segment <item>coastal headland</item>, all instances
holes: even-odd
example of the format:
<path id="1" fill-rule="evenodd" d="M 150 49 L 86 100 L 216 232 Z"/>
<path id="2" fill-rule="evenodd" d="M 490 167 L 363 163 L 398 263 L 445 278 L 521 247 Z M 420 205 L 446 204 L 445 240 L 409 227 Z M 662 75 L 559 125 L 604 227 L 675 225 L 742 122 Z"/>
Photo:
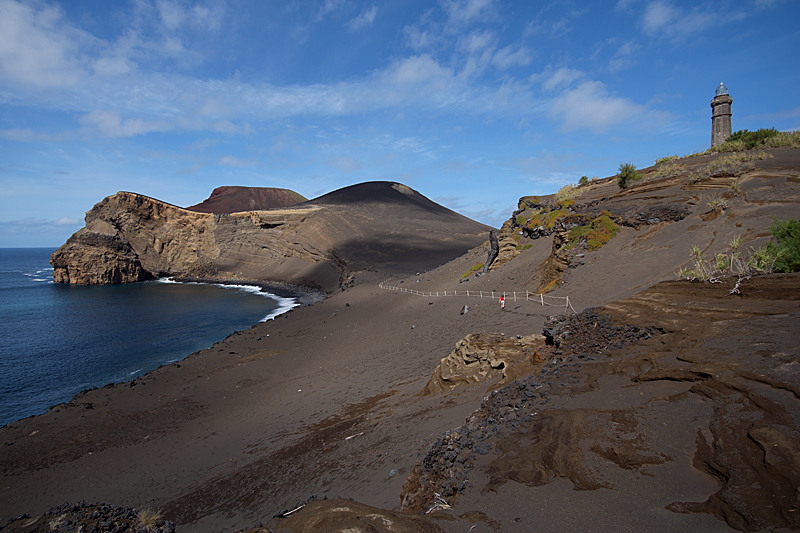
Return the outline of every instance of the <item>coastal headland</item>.
<path id="1" fill-rule="evenodd" d="M 768 242 L 773 218 L 797 218 L 800 211 L 800 149 L 781 148 L 729 175 L 691 178 L 721 155 L 686 157 L 672 173 L 651 166 L 637 184 L 621 190 L 613 176 L 576 187 L 572 198 L 525 197 L 498 234 L 498 257 L 487 266 L 490 229 L 452 213 L 399 183 L 362 184 L 290 207 L 223 215 L 195 213 L 129 192 L 106 198 L 87 214 L 86 225 L 52 257 L 57 281 L 97 283 L 166 275 L 200 278 L 265 280 L 305 286 L 328 294 L 322 301 L 286 313 L 128 383 L 87 391 L 45 413 L 2 427 L 0 518 L 9 531 L 47 531 L 91 509 L 81 523 L 89 525 L 96 501 L 118 508 L 155 509 L 180 531 L 564 531 L 753 531 L 800 528 L 800 353 L 796 339 L 800 317 L 800 273 L 720 278 L 718 283 L 678 280 L 677 271 L 690 264 L 693 245 L 710 258 L 740 237 L 746 250 Z"/>

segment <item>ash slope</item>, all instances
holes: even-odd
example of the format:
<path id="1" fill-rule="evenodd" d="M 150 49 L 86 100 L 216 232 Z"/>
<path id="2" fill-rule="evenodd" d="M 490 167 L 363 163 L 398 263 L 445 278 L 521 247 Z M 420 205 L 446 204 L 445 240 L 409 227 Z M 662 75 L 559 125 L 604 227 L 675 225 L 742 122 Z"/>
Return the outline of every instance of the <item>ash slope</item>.
<path id="1" fill-rule="evenodd" d="M 352 186 L 312 201 L 287 208 L 220 214 L 194 212 L 134 193 L 122 192 L 106 198 L 86 214 L 86 225 L 52 255 L 55 282 L 82 284 L 128 283 L 164 276 L 278 281 L 318 288 L 329 292 L 352 284 L 353 271 L 372 268 L 397 269 L 427 269 L 447 261 L 484 241 L 490 228 L 446 209 L 404 185 L 388 182 L 374 182 Z"/>
<path id="2" fill-rule="evenodd" d="M 390 271 L 357 272 L 355 287 L 242 333 L 128 384 L 91 391 L 41 416 L 0 428 L 2 485 L 0 521 L 27 511 L 36 516 L 67 500 L 105 501 L 117 505 L 158 508 L 183 531 L 224 531 L 253 526 L 313 495 L 350 498 L 375 508 L 398 509 L 403 495 L 407 508 L 440 509 L 411 522 L 395 520 L 396 514 L 330 499 L 268 523 L 271 530 L 305 531 L 323 523 L 356 529 L 367 515 L 384 525 L 394 520 L 396 531 L 551 531 L 599 529 L 621 531 L 724 531 L 798 527 L 789 521 L 798 503 L 789 496 L 798 486 L 796 440 L 798 425 L 797 276 L 764 276 L 742 284 L 742 296 L 727 296 L 730 286 L 671 281 L 695 244 L 708 255 L 724 249 L 734 235 L 742 235 L 747 247 L 767 241 L 771 215 L 796 218 L 800 212 L 800 150 L 771 150 L 772 157 L 734 175 L 693 183 L 687 173 L 712 161 L 712 157 L 684 159 L 685 172 L 663 180 L 646 168 L 648 179 L 623 192 L 610 177 L 580 190 L 574 210 L 607 209 L 621 219 L 642 221 L 625 227 L 601 249 L 560 256 L 562 283 L 549 294 L 567 296 L 582 316 L 554 331 L 549 315 L 565 315 L 563 309 L 510 298 L 503 313 L 494 299 L 419 296 L 378 289 Z M 524 291 L 538 288 L 552 256 L 556 234 L 520 238 L 518 250 L 509 223 L 503 237 L 504 265 L 459 284 L 465 272 L 486 259 L 487 247 L 474 249 L 434 270 L 396 272 L 390 285 L 429 291 Z M 421 395 L 434 372 L 460 340 L 472 334 L 510 338 L 542 333 L 547 320 L 555 344 L 486 381 L 454 388 L 443 395 Z M 723 194 L 736 178 L 741 189 L 722 213 L 711 213 L 706 203 Z"/>

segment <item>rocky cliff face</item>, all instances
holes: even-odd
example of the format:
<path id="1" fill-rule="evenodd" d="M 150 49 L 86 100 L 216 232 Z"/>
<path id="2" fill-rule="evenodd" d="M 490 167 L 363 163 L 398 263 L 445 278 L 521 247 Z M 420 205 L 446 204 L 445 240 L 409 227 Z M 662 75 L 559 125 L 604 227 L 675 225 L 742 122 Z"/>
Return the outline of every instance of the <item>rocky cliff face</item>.
<path id="1" fill-rule="evenodd" d="M 446 209 L 406 187 L 384 181 L 351 188 L 362 200 L 357 202 L 331 197 L 322 202 L 311 202 L 290 208 L 222 214 L 198 213 L 135 193 L 120 192 L 101 201 L 86 214 L 86 225 L 51 256 L 55 282 L 87 285 L 135 282 L 162 276 L 282 281 L 331 291 L 352 280 L 352 272 L 378 266 L 404 265 L 436 266 L 483 242 L 489 228 Z"/>

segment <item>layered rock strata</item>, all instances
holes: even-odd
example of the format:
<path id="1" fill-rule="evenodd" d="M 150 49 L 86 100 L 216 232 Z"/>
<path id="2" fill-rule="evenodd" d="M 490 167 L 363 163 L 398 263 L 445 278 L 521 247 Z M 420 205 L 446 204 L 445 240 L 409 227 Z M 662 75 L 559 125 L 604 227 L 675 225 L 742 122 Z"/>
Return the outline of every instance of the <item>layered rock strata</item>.
<path id="1" fill-rule="evenodd" d="M 354 272 L 370 268 L 401 265 L 428 268 L 449 260 L 484 241 L 489 228 L 438 205 L 408 187 L 388 182 L 375 182 L 353 186 L 291 208 L 216 214 L 195 212 L 135 193 L 121 192 L 103 199 L 85 215 L 86 225 L 51 256 L 55 282 L 87 285 L 136 282 L 158 277 L 203 278 L 277 281 L 332 291 L 352 285 Z"/>

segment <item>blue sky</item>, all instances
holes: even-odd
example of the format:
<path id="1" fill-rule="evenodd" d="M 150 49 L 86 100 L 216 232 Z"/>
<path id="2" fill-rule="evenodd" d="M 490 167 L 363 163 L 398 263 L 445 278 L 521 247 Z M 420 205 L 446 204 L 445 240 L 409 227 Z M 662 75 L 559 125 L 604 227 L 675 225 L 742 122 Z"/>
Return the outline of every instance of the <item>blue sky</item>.
<path id="1" fill-rule="evenodd" d="M 134 191 L 184 207 L 199 202 L 220 184 L 290 188 L 309 198 L 369 179 L 398 181 L 463 214 L 496 227 L 509 217 L 520 195 L 551 193 L 583 176 L 613 175 L 623 161 L 649 167 L 657 157 L 703 150 L 710 144 L 710 103 L 717 85 L 724 80 L 733 99 L 733 129 L 800 129 L 800 3 L 795 0 L 559 2 L 481 0 L 399 1 L 321 0 L 317 1 L 171 0 L 96 1 L 0 0 L 0 246 L 57 246 L 83 225 L 83 214 L 104 197 L 120 190 Z"/>

